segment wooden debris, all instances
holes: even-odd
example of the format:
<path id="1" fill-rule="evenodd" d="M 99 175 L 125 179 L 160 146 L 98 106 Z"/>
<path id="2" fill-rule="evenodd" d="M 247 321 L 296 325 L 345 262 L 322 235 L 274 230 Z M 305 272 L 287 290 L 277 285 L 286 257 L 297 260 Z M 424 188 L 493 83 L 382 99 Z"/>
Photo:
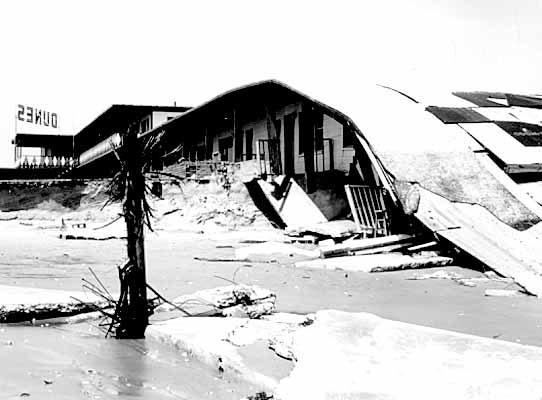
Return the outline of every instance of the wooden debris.
<path id="1" fill-rule="evenodd" d="M 395 252 L 401 250 L 410 245 L 409 243 L 404 243 L 402 244 L 396 244 L 385 246 L 378 247 L 352 252 L 352 255 L 364 255 L 373 254 L 388 253 Z"/>
<path id="2" fill-rule="evenodd" d="M 431 241 L 429 242 L 417 245 L 407 248 L 407 251 L 410 252 L 415 252 L 426 249 L 431 248 L 437 245 L 439 243 L 436 241 Z"/>
<path id="3" fill-rule="evenodd" d="M 331 246 L 320 247 L 320 256 L 323 258 L 334 257 L 348 255 L 358 251 L 379 248 L 387 246 L 400 244 L 404 245 L 403 247 L 411 246 L 413 244 L 414 236 L 403 234 L 399 234 L 382 237 L 352 240 L 345 243 L 338 244 Z"/>
<path id="4" fill-rule="evenodd" d="M 286 232 L 289 236 L 299 236 L 307 234 L 321 237 L 340 238 L 346 238 L 357 232 L 356 224 L 352 221 L 348 220 L 335 220 L 337 221 L 322 222 L 310 225 L 287 229 Z"/>
<path id="5" fill-rule="evenodd" d="M 418 257 L 396 253 L 388 253 L 386 254 L 378 254 L 338 257 L 298 262 L 294 265 L 299 268 L 310 268 L 364 272 L 383 272 L 410 269 L 424 268 L 445 266 L 451 264 L 453 260 L 447 257 Z"/>
<path id="6" fill-rule="evenodd" d="M 300 237 L 292 237 L 290 240 L 291 243 L 306 244 L 314 244 L 317 242 L 318 238 L 317 236 L 313 235 L 304 235 Z"/>

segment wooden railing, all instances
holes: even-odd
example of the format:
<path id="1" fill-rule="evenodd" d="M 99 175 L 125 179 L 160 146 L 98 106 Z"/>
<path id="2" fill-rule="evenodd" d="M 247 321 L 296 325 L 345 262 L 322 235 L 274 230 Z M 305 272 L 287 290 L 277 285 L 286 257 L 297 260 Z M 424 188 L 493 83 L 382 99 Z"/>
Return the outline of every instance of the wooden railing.
<path id="1" fill-rule="evenodd" d="M 372 236 L 385 236 L 389 235 L 389 230 L 390 222 L 384 199 L 387 192 L 385 188 L 381 187 L 376 187 L 361 185 L 345 185 L 345 190 L 352 213 L 353 218 L 359 232 L 368 234 Z"/>

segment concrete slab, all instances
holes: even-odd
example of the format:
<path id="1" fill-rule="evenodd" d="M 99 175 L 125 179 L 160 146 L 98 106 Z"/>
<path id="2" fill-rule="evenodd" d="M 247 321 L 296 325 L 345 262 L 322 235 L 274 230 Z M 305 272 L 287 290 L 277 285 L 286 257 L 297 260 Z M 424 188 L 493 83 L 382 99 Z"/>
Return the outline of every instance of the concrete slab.
<path id="1" fill-rule="evenodd" d="M 269 316 L 265 319 L 257 320 L 242 318 L 198 317 L 180 318 L 159 322 L 148 327 L 146 336 L 173 346 L 222 371 L 230 371 L 240 375 L 244 380 L 260 386 L 265 390 L 273 390 L 277 387 L 279 380 L 294 366 L 290 361 L 286 364 L 281 361 L 281 367 L 277 368 L 278 356 L 268 348 L 269 340 L 288 331 L 292 331 L 300 327 L 299 322 L 305 317 L 285 318 L 282 313 L 275 316 Z M 253 362 L 258 357 L 269 362 Z"/>
<path id="2" fill-rule="evenodd" d="M 539 371 L 542 360 L 542 348 L 521 345 L 388 320 L 366 313 L 349 313 L 330 310 L 316 312 L 315 323 L 294 333 L 293 349 L 297 359 L 296 365 L 289 377 L 282 380 L 275 393 L 275 397 L 282 400 L 313 399 L 478 399 L 539 399 L 542 392 L 542 378 Z"/>

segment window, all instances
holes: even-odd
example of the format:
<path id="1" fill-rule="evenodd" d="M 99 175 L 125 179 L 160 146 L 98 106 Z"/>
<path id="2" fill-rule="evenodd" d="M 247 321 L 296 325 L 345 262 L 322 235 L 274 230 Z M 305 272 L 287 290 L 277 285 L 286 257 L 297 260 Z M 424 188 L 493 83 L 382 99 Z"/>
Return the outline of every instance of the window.
<path id="1" fill-rule="evenodd" d="M 353 145 L 354 134 L 352 128 L 344 123 L 343 128 L 343 148 L 346 148 L 354 146 Z"/>
<path id="2" fill-rule="evenodd" d="M 315 115 L 314 126 L 314 137 L 315 149 L 316 151 L 323 150 L 324 145 L 324 141 L 323 139 L 324 135 L 323 122 L 323 113 L 318 113 Z"/>
<path id="3" fill-rule="evenodd" d="M 140 124 L 140 133 L 144 133 L 148 131 L 150 128 L 150 119 L 147 117 L 143 119 Z"/>

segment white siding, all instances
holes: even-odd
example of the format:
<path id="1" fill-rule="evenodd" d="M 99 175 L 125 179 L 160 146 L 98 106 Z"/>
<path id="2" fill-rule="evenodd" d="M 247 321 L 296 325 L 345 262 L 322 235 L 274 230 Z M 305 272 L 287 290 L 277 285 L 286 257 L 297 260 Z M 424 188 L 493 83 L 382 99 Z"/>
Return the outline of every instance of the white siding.
<path id="1" fill-rule="evenodd" d="M 324 115 L 323 125 L 324 133 L 324 138 L 328 138 L 333 140 L 333 147 L 334 169 L 348 172 L 353 158 L 354 152 L 353 148 L 343 148 L 343 128 L 341 124 L 331 117 Z M 280 136 L 281 150 L 281 156 L 284 157 L 284 116 L 293 113 L 297 113 L 296 121 L 294 127 L 294 166 L 296 175 L 305 173 L 304 166 L 304 155 L 299 153 L 299 114 L 302 110 L 301 103 L 294 103 L 277 110 L 276 114 L 276 118 L 281 120 L 281 132 Z M 258 140 L 268 139 L 267 122 L 265 118 L 244 123 L 239 127 L 243 132 L 249 129 L 253 129 L 253 154 L 257 153 Z M 322 171 L 322 159 L 325 160 L 325 170 L 329 170 L 329 142 L 324 140 L 324 147 L 325 157 L 322 157 L 322 150 L 315 157 L 315 166 L 318 161 L 318 171 Z M 214 135 L 213 140 L 213 152 L 218 152 L 218 139 L 224 137 L 233 136 L 233 130 L 229 129 Z M 242 153 L 248 153 L 245 140 L 243 140 L 243 149 Z M 284 158 L 282 162 L 284 166 Z"/>
<path id="2" fill-rule="evenodd" d="M 164 123 L 165 122 L 167 122 L 168 118 L 173 118 L 183 113 L 182 112 L 168 111 L 154 111 L 152 114 L 152 124 L 151 129 L 156 127 Z"/>

